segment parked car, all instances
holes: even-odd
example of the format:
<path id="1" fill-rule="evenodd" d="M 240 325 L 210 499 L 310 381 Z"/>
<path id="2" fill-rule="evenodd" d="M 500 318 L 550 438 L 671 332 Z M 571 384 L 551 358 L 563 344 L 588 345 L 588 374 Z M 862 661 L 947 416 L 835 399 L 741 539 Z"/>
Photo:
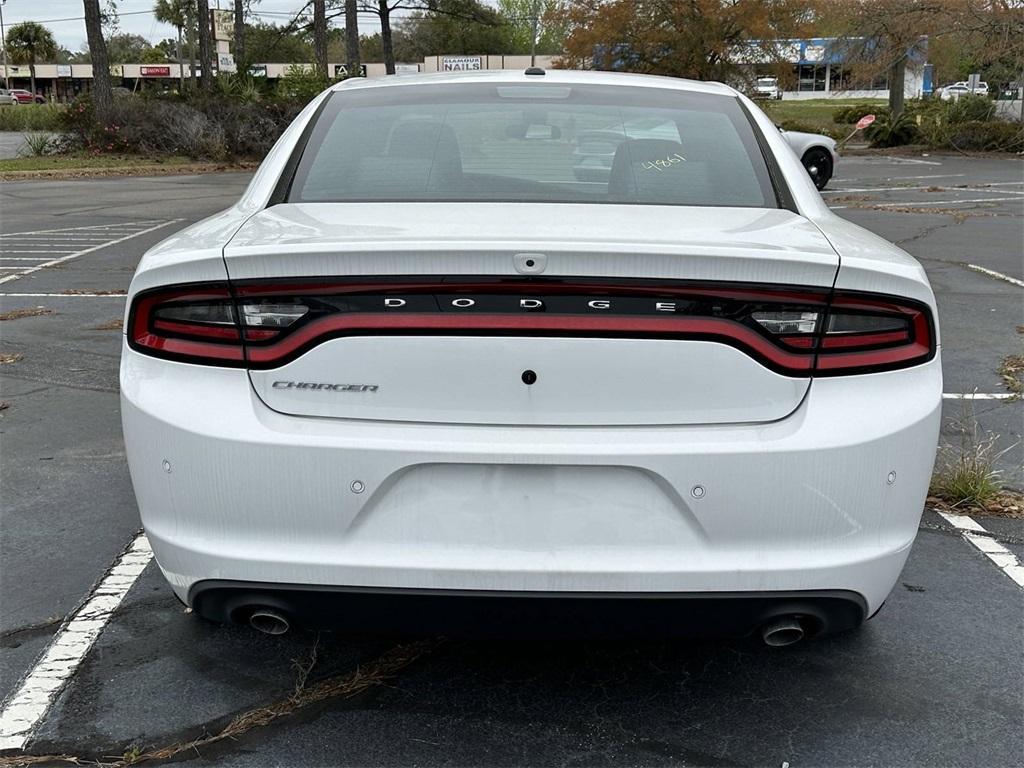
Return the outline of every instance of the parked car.
<path id="1" fill-rule="evenodd" d="M 781 100 L 783 93 L 776 77 L 758 77 L 755 82 L 753 92 L 753 97 L 774 100 Z"/>
<path id="2" fill-rule="evenodd" d="M 940 99 L 947 101 L 968 94 L 987 96 L 989 93 L 988 84 L 985 82 L 979 82 L 976 87 L 972 89 L 967 81 L 959 81 L 940 89 Z"/>
<path id="3" fill-rule="evenodd" d="M 800 159 L 817 189 L 821 190 L 826 187 L 834 172 L 835 165 L 838 159 L 837 146 L 836 141 L 825 135 L 785 130 L 780 128 L 780 132 Z"/>
<path id="4" fill-rule="evenodd" d="M 235 206 L 167 238 L 144 255 L 129 286 L 120 375 L 121 406 L 128 463 L 148 541 L 174 593 L 200 616 L 278 634 L 295 625 L 435 631 L 443 616 L 520 628 L 545 619 L 561 628 L 754 636 L 773 646 L 857 626 L 880 610 L 911 551 L 926 497 L 940 424 L 942 381 L 935 300 L 923 268 L 901 249 L 831 213 L 780 132 L 751 100 L 724 85 L 636 75 L 536 69 L 345 80 L 316 97 L 288 128 Z M 630 138 L 617 144 L 607 179 L 581 184 L 575 174 L 571 129 L 646 122 L 674 126 L 675 138 Z"/>
<path id="5" fill-rule="evenodd" d="M 0 88 L 0 106 L 12 106 L 18 103 L 16 98 L 6 89 Z"/>
<path id="6" fill-rule="evenodd" d="M 46 103 L 46 99 L 42 96 L 23 89 L 11 89 L 10 92 L 12 96 L 16 99 L 18 103 L 23 104 L 39 103 L 42 104 Z"/>
<path id="7" fill-rule="evenodd" d="M 971 89 L 965 84 L 953 84 L 944 87 L 939 90 L 939 95 L 942 101 L 958 100 L 961 96 L 968 95 L 972 93 Z"/>
<path id="8" fill-rule="evenodd" d="M 967 89 L 976 95 L 988 95 L 989 91 L 987 82 L 979 81 L 976 86 L 972 89 L 968 81 L 959 81 L 954 85 L 969 88 Z"/>

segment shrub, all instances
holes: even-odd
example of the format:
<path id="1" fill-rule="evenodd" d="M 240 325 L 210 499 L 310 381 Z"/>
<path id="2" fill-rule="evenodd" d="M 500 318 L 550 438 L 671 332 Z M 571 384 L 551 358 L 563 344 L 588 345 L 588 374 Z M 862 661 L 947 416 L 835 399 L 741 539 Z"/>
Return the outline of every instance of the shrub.
<path id="1" fill-rule="evenodd" d="M 835 110 L 832 115 L 833 121 L 838 124 L 847 124 L 852 125 L 866 115 L 873 114 L 879 119 L 888 118 L 889 114 L 889 107 L 879 104 L 860 104 L 858 105 L 845 106 Z"/>
<path id="2" fill-rule="evenodd" d="M 993 119 L 996 108 L 995 103 L 987 97 L 978 95 L 965 95 L 957 100 L 946 102 L 939 102 L 945 107 L 944 111 L 946 118 L 949 123 L 985 122 Z"/>
<path id="3" fill-rule="evenodd" d="M 968 151 L 977 150 L 1017 152 L 1024 152 L 1024 124 L 998 121 L 988 122 L 966 122 L 949 126 L 945 144 L 955 149 Z"/>
<path id="4" fill-rule="evenodd" d="M 178 155 L 207 159 L 238 157 L 262 158 L 305 104 L 297 102 L 244 103 L 216 96 L 198 96 L 189 100 L 177 98 L 148 98 L 115 100 L 108 125 L 97 126 L 91 103 L 86 99 L 77 101 L 68 112 L 64 125 L 70 145 L 96 153 L 119 152 Z"/>
<path id="5" fill-rule="evenodd" d="M 919 136 L 919 130 L 914 118 L 911 114 L 904 112 L 894 119 L 889 115 L 879 118 L 865 129 L 865 134 L 872 147 L 893 147 L 913 143 Z"/>
<path id="6" fill-rule="evenodd" d="M 22 105 L 0 107 L 0 131 L 55 131 L 60 130 L 62 117 L 66 109 L 64 105 L 54 104 L 24 104 Z"/>

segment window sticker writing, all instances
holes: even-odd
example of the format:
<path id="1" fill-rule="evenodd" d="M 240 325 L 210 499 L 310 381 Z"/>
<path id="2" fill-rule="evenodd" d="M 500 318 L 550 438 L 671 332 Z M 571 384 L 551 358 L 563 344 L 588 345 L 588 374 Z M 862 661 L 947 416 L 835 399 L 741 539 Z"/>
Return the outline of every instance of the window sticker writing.
<path id="1" fill-rule="evenodd" d="M 664 170 L 682 162 L 686 162 L 686 158 L 678 153 L 674 153 L 664 158 L 651 161 L 645 161 L 641 163 L 642 170 L 656 170 L 662 173 Z"/>

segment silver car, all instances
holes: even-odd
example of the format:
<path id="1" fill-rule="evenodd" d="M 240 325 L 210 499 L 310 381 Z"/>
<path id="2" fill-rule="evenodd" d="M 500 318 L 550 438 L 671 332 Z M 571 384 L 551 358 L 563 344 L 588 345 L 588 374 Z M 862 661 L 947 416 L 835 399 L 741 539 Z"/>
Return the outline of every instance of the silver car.
<path id="1" fill-rule="evenodd" d="M 17 99 L 6 89 L 0 88 L 0 106 L 16 106 L 18 103 Z"/>

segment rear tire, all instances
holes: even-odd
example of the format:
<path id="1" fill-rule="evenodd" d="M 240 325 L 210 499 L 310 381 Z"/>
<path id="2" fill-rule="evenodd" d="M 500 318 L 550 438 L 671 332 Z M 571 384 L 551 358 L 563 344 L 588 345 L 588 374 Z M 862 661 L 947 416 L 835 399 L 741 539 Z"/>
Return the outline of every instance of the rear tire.
<path id="1" fill-rule="evenodd" d="M 820 190 L 825 188 L 833 173 L 833 164 L 831 156 L 827 151 L 821 148 L 812 148 L 803 155 L 802 162 L 816 188 Z"/>

